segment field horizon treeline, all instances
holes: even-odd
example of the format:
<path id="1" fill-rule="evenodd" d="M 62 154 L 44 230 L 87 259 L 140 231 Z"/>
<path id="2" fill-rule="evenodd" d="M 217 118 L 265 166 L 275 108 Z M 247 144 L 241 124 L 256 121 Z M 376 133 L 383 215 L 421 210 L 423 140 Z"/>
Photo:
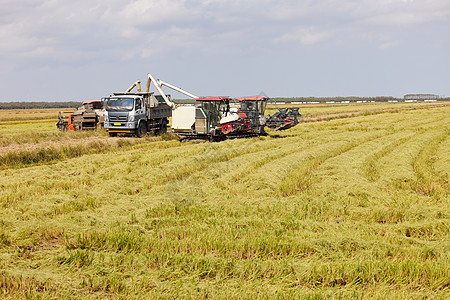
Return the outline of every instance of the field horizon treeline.
<path id="1" fill-rule="evenodd" d="M 316 102 L 320 103 L 333 102 L 331 101 L 338 102 L 348 101 L 351 103 L 355 103 L 359 101 L 370 102 L 381 102 L 396 101 L 403 102 L 404 98 L 397 98 L 389 96 L 363 97 L 350 96 L 346 97 L 275 97 L 271 98 L 270 102 L 283 102 L 287 103 L 296 102 L 310 102 L 314 103 Z M 0 109 L 34 109 L 57 108 L 76 108 L 80 106 L 83 101 L 57 101 L 59 102 L 32 101 L 28 102 L 24 101 L 19 101 L 17 102 L 11 101 L 9 102 L 0 102 Z M 195 103 L 195 99 L 175 99 L 173 100 L 179 104 L 191 104 Z M 441 98 L 437 101 L 450 101 L 450 98 Z M 417 100 L 418 102 L 422 102 L 424 100 Z"/>
<path id="2" fill-rule="evenodd" d="M 58 108 L 76 108 L 82 105 L 82 101 L 71 101 L 63 102 L 65 101 L 55 102 L 48 102 L 38 101 L 36 102 L 0 102 L 0 109 L 35 109 Z"/>

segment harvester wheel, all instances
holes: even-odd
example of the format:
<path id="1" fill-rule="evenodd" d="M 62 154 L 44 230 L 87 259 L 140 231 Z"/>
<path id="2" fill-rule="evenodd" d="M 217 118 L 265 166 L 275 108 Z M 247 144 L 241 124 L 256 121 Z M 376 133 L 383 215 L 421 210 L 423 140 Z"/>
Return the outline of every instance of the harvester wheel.
<path id="1" fill-rule="evenodd" d="M 142 138 L 147 132 L 146 125 L 144 121 L 141 121 L 139 124 L 139 126 L 136 133 L 137 137 Z"/>
<path id="2" fill-rule="evenodd" d="M 268 134 L 265 130 L 263 125 L 262 127 L 261 125 L 259 135 L 262 136 L 268 136 Z"/>

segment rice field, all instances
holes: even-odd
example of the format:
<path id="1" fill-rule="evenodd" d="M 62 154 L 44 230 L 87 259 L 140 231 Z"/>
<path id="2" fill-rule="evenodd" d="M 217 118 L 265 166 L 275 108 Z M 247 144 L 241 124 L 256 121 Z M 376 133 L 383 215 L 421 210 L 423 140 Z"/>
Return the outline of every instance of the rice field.
<path id="1" fill-rule="evenodd" d="M 27 121 L 34 120 L 32 121 L 51 120 L 57 120 L 58 114 L 61 111 L 73 112 L 76 109 L 72 108 L 68 108 L 64 109 L 58 108 L 48 108 L 46 109 L 0 109 L 0 123 L 11 122 L 17 123 L 23 121 Z"/>
<path id="2" fill-rule="evenodd" d="M 218 143 L 180 143 L 171 136 L 137 138 L 109 138 L 104 131 L 65 133 L 58 132 L 54 121 L 34 122 L 0 123 L 0 266 L 0 294 L 2 298 L 49 299 L 111 298 L 128 299 L 157 298 L 320 299 L 408 299 L 413 298 L 448 299 L 450 295 L 450 210 L 449 206 L 450 150 L 450 104 L 391 104 L 310 106 L 301 109 L 306 121 L 286 131 L 270 133 L 267 137 L 230 140 Z"/>

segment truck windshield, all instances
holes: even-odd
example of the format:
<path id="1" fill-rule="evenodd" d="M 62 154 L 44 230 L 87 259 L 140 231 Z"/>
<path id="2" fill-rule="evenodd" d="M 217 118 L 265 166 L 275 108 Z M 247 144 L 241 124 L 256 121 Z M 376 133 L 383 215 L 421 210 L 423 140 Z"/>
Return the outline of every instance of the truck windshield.
<path id="1" fill-rule="evenodd" d="M 109 111 L 130 111 L 133 109 L 134 99 L 132 98 L 111 98 L 107 101 L 106 110 Z"/>

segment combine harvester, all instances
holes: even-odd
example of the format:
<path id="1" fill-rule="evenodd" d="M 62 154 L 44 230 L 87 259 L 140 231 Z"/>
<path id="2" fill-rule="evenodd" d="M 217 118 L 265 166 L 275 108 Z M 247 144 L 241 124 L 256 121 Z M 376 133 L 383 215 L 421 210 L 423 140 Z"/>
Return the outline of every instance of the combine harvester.
<path id="1" fill-rule="evenodd" d="M 282 109 L 272 116 L 266 116 L 264 115 L 269 97 L 254 97 L 236 98 L 239 107 L 233 110 L 230 105 L 233 99 L 226 97 L 220 97 L 198 98 L 196 100 L 199 104 L 193 107 L 180 107 L 174 110 L 172 118 L 172 132 L 180 136 L 180 140 L 199 139 L 203 139 L 211 141 L 219 141 L 227 139 L 261 136 L 267 135 L 265 127 L 269 128 L 273 131 L 284 130 L 291 128 L 299 123 L 298 117 L 302 117 L 297 108 L 288 108 Z"/>
<path id="2" fill-rule="evenodd" d="M 180 107 L 174 110 L 172 121 L 172 132 L 181 137 L 180 141 L 192 139 L 203 139 L 211 141 L 219 141 L 231 138 L 239 138 L 266 135 L 268 134 L 264 131 L 265 122 L 264 111 L 269 98 L 265 97 L 254 97 L 235 99 L 239 101 L 240 107 L 234 110 L 230 107 L 231 98 L 227 97 L 211 97 L 207 98 L 196 98 L 198 105 L 191 107 Z"/>
<path id="3" fill-rule="evenodd" d="M 92 130 L 102 128 L 104 124 L 104 110 L 102 106 L 102 102 L 99 100 L 97 101 L 87 101 L 83 102 L 81 106 L 73 112 L 59 112 L 58 119 L 57 128 L 62 131 Z"/>
<path id="4" fill-rule="evenodd" d="M 264 115 L 269 97 L 255 97 L 237 98 L 238 107 L 230 107 L 234 99 L 227 97 L 199 97 L 180 88 L 159 79 L 155 79 L 149 72 L 147 79 L 146 91 L 142 93 L 140 81 L 136 81 L 126 92 L 114 94 L 104 100 L 106 104 L 105 126 L 111 137 L 121 133 L 131 134 L 140 137 L 144 136 L 148 131 L 158 134 L 167 132 L 168 117 L 172 117 L 172 133 L 180 137 L 180 141 L 195 139 L 202 139 L 212 141 L 221 141 L 227 139 L 266 135 L 265 126 L 273 130 L 282 130 L 290 128 L 298 124 L 298 109 L 285 109 L 284 114 L 278 113 L 268 117 Z M 196 100 L 196 106 L 177 106 L 162 89 L 163 85 Z M 160 95 L 155 95 L 149 90 L 152 81 Z M 136 87 L 138 92 L 131 92 Z"/>

